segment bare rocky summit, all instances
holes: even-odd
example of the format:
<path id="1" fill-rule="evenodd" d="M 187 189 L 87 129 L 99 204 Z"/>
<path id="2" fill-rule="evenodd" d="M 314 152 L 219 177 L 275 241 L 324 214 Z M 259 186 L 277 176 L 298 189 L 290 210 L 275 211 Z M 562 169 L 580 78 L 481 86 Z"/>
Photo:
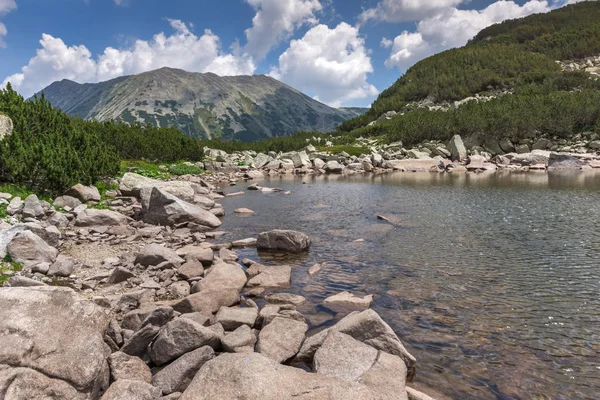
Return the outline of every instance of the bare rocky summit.
<path id="1" fill-rule="evenodd" d="M 363 113 L 366 109 L 338 109 L 327 106 L 272 78 L 264 75 L 223 77 L 210 73 L 192 73 L 170 67 L 94 84 L 81 84 L 67 80 L 55 82 L 43 90 L 46 97 L 53 105 L 73 116 L 101 121 L 120 120 L 131 123 L 136 122 L 162 127 L 173 127 L 192 137 L 205 138 L 218 138 L 248 141 L 277 136 L 287 136 L 300 131 L 332 131 L 341 123 Z"/>

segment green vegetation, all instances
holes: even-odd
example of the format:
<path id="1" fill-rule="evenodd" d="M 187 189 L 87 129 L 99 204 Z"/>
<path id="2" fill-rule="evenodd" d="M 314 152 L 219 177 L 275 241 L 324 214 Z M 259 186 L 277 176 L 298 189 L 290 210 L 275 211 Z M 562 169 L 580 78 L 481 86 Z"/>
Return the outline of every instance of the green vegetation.
<path id="1" fill-rule="evenodd" d="M 9 280 L 10 278 L 15 272 L 19 272 L 23 270 L 23 264 L 21 263 L 14 262 L 8 253 L 0 263 L 0 286 L 2 286 L 5 282 Z"/>
<path id="2" fill-rule="evenodd" d="M 367 149 L 363 147 L 346 145 L 336 145 L 332 147 L 321 146 L 317 147 L 318 150 L 324 152 L 329 152 L 333 154 L 338 154 L 344 152 L 352 156 L 358 156 L 369 153 Z"/>
<path id="3" fill-rule="evenodd" d="M 337 133 L 351 137 L 383 137 L 385 141 L 402 140 L 407 146 L 429 139 L 447 140 L 454 134 L 468 135 L 474 133 L 499 137 L 521 138 L 527 136 L 543 134 L 566 137 L 584 130 L 600 129 L 599 81 L 584 72 L 563 72 L 556 61 L 600 54 L 600 2 L 584 2 L 562 8 L 546 14 L 535 15 L 489 27 L 464 47 L 443 52 L 428 58 L 414 65 L 393 85 L 382 93 L 366 114 L 342 124 Z M 437 102 L 460 100 L 476 94 L 495 94 L 511 92 L 488 102 L 470 102 L 456 110 L 444 111 L 411 110 L 410 103 L 427 99 Z M 369 123 L 384 113 L 391 110 L 405 114 L 367 128 Z"/>
<path id="4" fill-rule="evenodd" d="M 170 173 L 175 176 L 189 175 L 198 174 L 202 174 L 205 172 L 203 168 L 197 167 L 197 166 L 184 163 L 181 163 L 173 165 L 168 169 Z"/>
<path id="5" fill-rule="evenodd" d="M 29 192 L 44 193 L 59 193 L 78 182 L 89 186 L 102 178 L 116 175 L 119 170 L 119 159 L 142 159 L 165 162 L 174 162 L 182 159 L 195 161 L 202 159 L 201 143 L 172 128 L 159 128 L 137 124 L 129 125 L 124 123 L 88 121 L 70 117 L 50 105 L 43 95 L 26 102 L 9 84 L 5 90 L 0 90 L 0 111 L 9 116 L 13 120 L 14 128 L 13 133 L 0 142 L 0 175 L 3 181 L 14 184 Z"/>

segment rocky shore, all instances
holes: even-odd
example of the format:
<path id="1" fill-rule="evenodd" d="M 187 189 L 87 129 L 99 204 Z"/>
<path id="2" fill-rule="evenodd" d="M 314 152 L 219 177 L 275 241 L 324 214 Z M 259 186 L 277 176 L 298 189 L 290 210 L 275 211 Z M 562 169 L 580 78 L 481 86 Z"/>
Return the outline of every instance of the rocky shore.
<path id="1" fill-rule="evenodd" d="M 312 240 L 301 232 L 278 230 L 215 245 L 224 211 L 217 201 L 222 197 L 214 183 L 237 181 L 236 174 L 191 175 L 175 181 L 157 181 L 130 172 L 117 182 L 119 190 L 109 191 L 104 199 L 95 187 L 75 186 L 50 204 L 32 195 L 24 199 L 0 193 L 1 201 L 8 203 L 6 220 L 0 226 L 0 247 L 4 285 L 0 291 L 0 398 L 9 400 L 30 399 L 100 399 L 105 400 L 194 399 L 445 399 L 441 394 L 411 383 L 417 373 L 417 362 L 391 328 L 371 307 L 372 296 L 359 297 L 344 291 L 325 300 L 325 305 L 345 316 L 333 326 L 313 332 L 298 308 L 307 299 L 285 291 L 292 285 L 290 265 L 264 265 L 249 259 L 239 260 L 235 248 L 256 247 L 262 251 L 300 253 L 309 251 Z M 244 174 L 262 174 L 261 170 L 246 170 Z M 295 159 L 307 161 L 301 151 Z M 305 273 L 318 274 L 318 266 Z"/>
<path id="2" fill-rule="evenodd" d="M 580 134 L 571 141 L 553 138 L 524 139 L 514 144 L 508 137 L 500 140 L 476 135 L 464 139 L 457 135 L 447 143 L 431 141 L 407 150 L 400 142 L 386 145 L 377 145 L 375 140 L 361 139 L 357 141 L 358 148 L 368 149 L 368 153 L 352 156 L 345 152 L 335 153 L 318 151 L 311 143 L 299 152 L 281 153 L 270 152 L 266 154 L 247 151 L 228 154 L 221 150 L 205 148 L 205 156 L 207 160 L 200 164 L 209 171 L 233 174 L 251 179 L 288 174 L 302 175 L 309 174 L 336 174 L 379 173 L 392 171 L 449 173 L 468 172 L 486 172 L 502 170 L 521 172 L 533 170 L 580 170 L 600 168 L 600 141 L 595 133 Z M 332 146 L 332 142 L 325 142 L 325 146 Z M 313 138 L 317 143 L 320 138 Z"/>

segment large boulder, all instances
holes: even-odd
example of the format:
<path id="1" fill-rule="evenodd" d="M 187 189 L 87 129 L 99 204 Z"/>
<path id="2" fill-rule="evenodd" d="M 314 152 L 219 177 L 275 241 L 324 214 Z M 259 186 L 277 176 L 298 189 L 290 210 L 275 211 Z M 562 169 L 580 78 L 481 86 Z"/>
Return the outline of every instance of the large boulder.
<path id="1" fill-rule="evenodd" d="M 126 380 L 122 379 L 114 382 L 101 398 L 100 400 L 158 400 L 161 396 L 161 390 L 145 382 L 134 380 Z"/>
<path id="2" fill-rule="evenodd" d="M 66 288 L 45 286 L 24 288 L 18 287 L 0 289 L 0 296 L 0 377 L 0 398 L 13 399 L 62 399 L 97 398 L 100 392 L 108 386 L 109 372 L 107 360 L 108 352 L 103 340 L 103 335 L 109 320 L 103 309 L 91 302 L 80 298 L 73 290 Z M 33 386 L 44 386 L 38 392 L 33 391 Z M 28 392 L 32 397 L 25 397 Z"/>
<path id="3" fill-rule="evenodd" d="M 182 264 L 184 260 L 178 256 L 178 254 L 173 250 L 159 244 L 147 244 L 137 255 L 134 262 L 146 267 L 151 266 L 155 266 L 165 262 L 171 263 L 174 267 L 178 267 Z"/>
<path id="4" fill-rule="evenodd" d="M 193 201 L 195 195 L 198 190 L 197 186 L 190 182 L 184 181 L 162 181 L 146 177 L 133 173 L 126 173 L 121 180 L 119 189 L 123 195 L 136 197 L 140 199 L 143 204 L 148 202 L 152 192 L 152 188 L 156 187 L 167 193 L 171 194 L 185 201 Z"/>
<path id="5" fill-rule="evenodd" d="M 78 214 L 74 224 L 79 227 L 106 226 L 113 226 L 126 225 L 128 221 L 126 216 L 115 211 L 108 210 L 86 209 Z"/>
<path id="6" fill-rule="evenodd" d="M 548 169 L 555 169 L 553 170 L 562 169 L 581 169 L 584 164 L 582 160 L 574 156 L 566 154 L 551 153 L 548 162 Z"/>
<path id="7" fill-rule="evenodd" d="M 221 221 L 213 214 L 196 205 L 186 202 L 171 194 L 157 187 L 153 187 L 148 205 L 144 210 L 144 221 L 151 224 L 160 225 L 177 225 L 185 223 L 192 223 L 214 229 L 221 225 Z"/>
<path id="8" fill-rule="evenodd" d="M 207 288 L 188 296 L 173 305 L 173 308 L 180 313 L 193 313 L 197 312 L 204 313 L 216 313 L 222 306 L 232 306 L 240 302 L 239 289 L 231 289 Z"/>
<path id="9" fill-rule="evenodd" d="M 207 271 L 204 279 L 198 282 L 198 283 L 195 287 L 195 292 L 225 290 L 230 289 L 240 291 L 245 286 L 247 279 L 245 272 L 240 265 L 234 262 L 228 262 L 218 261 Z"/>
<path id="10" fill-rule="evenodd" d="M 447 147 L 451 154 L 452 161 L 464 161 L 467 157 L 467 152 L 464 144 L 462 139 L 460 135 L 455 135 L 448 143 Z"/>
<path id="11" fill-rule="evenodd" d="M 274 231 L 264 232 L 259 235 L 257 241 L 257 247 L 259 250 L 280 251 L 295 253 L 300 253 L 309 250 L 311 243 L 310 238 L 305 234 L 300 232 L 288 230 L 272 230 Z"/>
<path id="12" fill-rule="evenodd" d="M 382 400 L 380 396 L 364 385 L 331 378 L 321 374 L 309 373 L 301 369 L 282 365 L 268 358 L 256 353 L 227 353 L 220 356 L 206 363 L 200 370 L 179 400 L 205 400 L 282 399 L 331 400 Z"/>
<path id="13" fill-rule="evenodd" d="M 168 395 L 175 392 L 182 392 L 187 388 L 198 371 L 205 363 L 215 357 L 214 350 L 208 346 L 204 346 L 183 355 L 162 369 L 152 377 L 152 384 L 162 390 L 163 395 Z"/>
<path id="14" fill-rule="evenodd" d="M 294 165 L 294 168 L 310 167 L 312 164 L 308 155 L 305 151 L 302 151 L 298 153 L 294 153 L 291 155 L 291 159 Z"/>
<path id="15" fill-rule="evenodd" d="M 189 352 L 204 346 L 209 346 L 215 349 L 220 342 L 219 336 L 212 330 L 186 318 L 179 318 L 170 322 L 162 328 L 151 346 L 150 356 L 153 362 L 159 366 L 175 359 Z"/>
<path id="16" fill-rule="evenodd" d="M 41 202 L 35 194 L 31 194 L 25 199 L 24 204 L 22 211 L 23 218 L 40 218 L 44 216 L 45 212 Z"/>
<path id="17" fill-rule="evenodd" d="M 97 202 L 101 200 L 101 196 L 98 189 L 94 186 L 85 186 L 81 184 L 77 184 L 69 189 L 64 195 L 70 196 L 76 198 L 82 202 L 93 201 Z"/>
<path id="18" fill-rule="evenodd" d="M 374 310 L 369 309 L 362 312 L 354 312 L 345 317 L 332 327 L 306 338 L 297 356 L 298 360 L 310 363 L 313 359 L 315 353 L 322 344 L 331 330 L 346 334 L 378 350 L 394 355 L 399 356 L 404 362 L 408 369 L 408 379 L 410 380 L 416 375 L 416 359 L 407 350 L 391 328 Z"/>
<path id="19" fill-rule="evenodd" d="M 53 263 L 56 259 L 58 255 L 58 250 L 50 246 L 42 239 L 31 231 L 24 231 L 15 235 L 7 247 L 7 252 L 15 262 L 20 262 L 28 266 L 46 262 L 47 263 Z"/>
<path id="20" fill-rule="evenodd" d="M 116 381 L 121 379 L 143 381 L 141 382 L 152 383 L 152 374 L 149 368 L 143 360 L 137 357 L 126 354 L 119 351 L 111 354 L 109 358 L 109 362 L 112 379 Z"/>
<path id="21" fill-rule="evenodd" d="M 342 165 L 338 162 L 334 160 L 330 161 L 329 161 L 324 165 L 324 169 L 327 173 L 336 174 L 342 174 L 344 170 L 344 166 Z"/>
<path id="22" fill-rule="evenodd" d="M 301 347 L 306 333 L 308 329 L 308 325 L 304 322 L 282 317 L 275 317 L 269 324 L 260 331 L 256 348 L 258 352 L 278 362 L 283 362 L 291 358 L 297 354 Z"/>

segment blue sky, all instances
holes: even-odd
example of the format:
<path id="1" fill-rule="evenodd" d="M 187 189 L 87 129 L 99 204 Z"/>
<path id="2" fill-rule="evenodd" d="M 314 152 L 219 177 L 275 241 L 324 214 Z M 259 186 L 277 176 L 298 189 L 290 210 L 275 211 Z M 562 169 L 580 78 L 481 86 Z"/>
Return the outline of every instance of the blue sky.
<path id="1" fill-rule="evenodd" d="M 545 1 L 435 0 L 174 0 L 167 2 L 160 0 L 0 0 L 0 83 L 10 82 L 26 97 L 56 80 L 69 79 L 79 82 L 96 82 L 167 66 L 198 72 L 213 72 L 221 75 L 268 74 L 328 104 L 335 106 L 367 106 L 411 65 L 423 58 L 445 49 L 462 45 L 484 27 L 502 20 L 550 10 L 560 4 Z"/>

